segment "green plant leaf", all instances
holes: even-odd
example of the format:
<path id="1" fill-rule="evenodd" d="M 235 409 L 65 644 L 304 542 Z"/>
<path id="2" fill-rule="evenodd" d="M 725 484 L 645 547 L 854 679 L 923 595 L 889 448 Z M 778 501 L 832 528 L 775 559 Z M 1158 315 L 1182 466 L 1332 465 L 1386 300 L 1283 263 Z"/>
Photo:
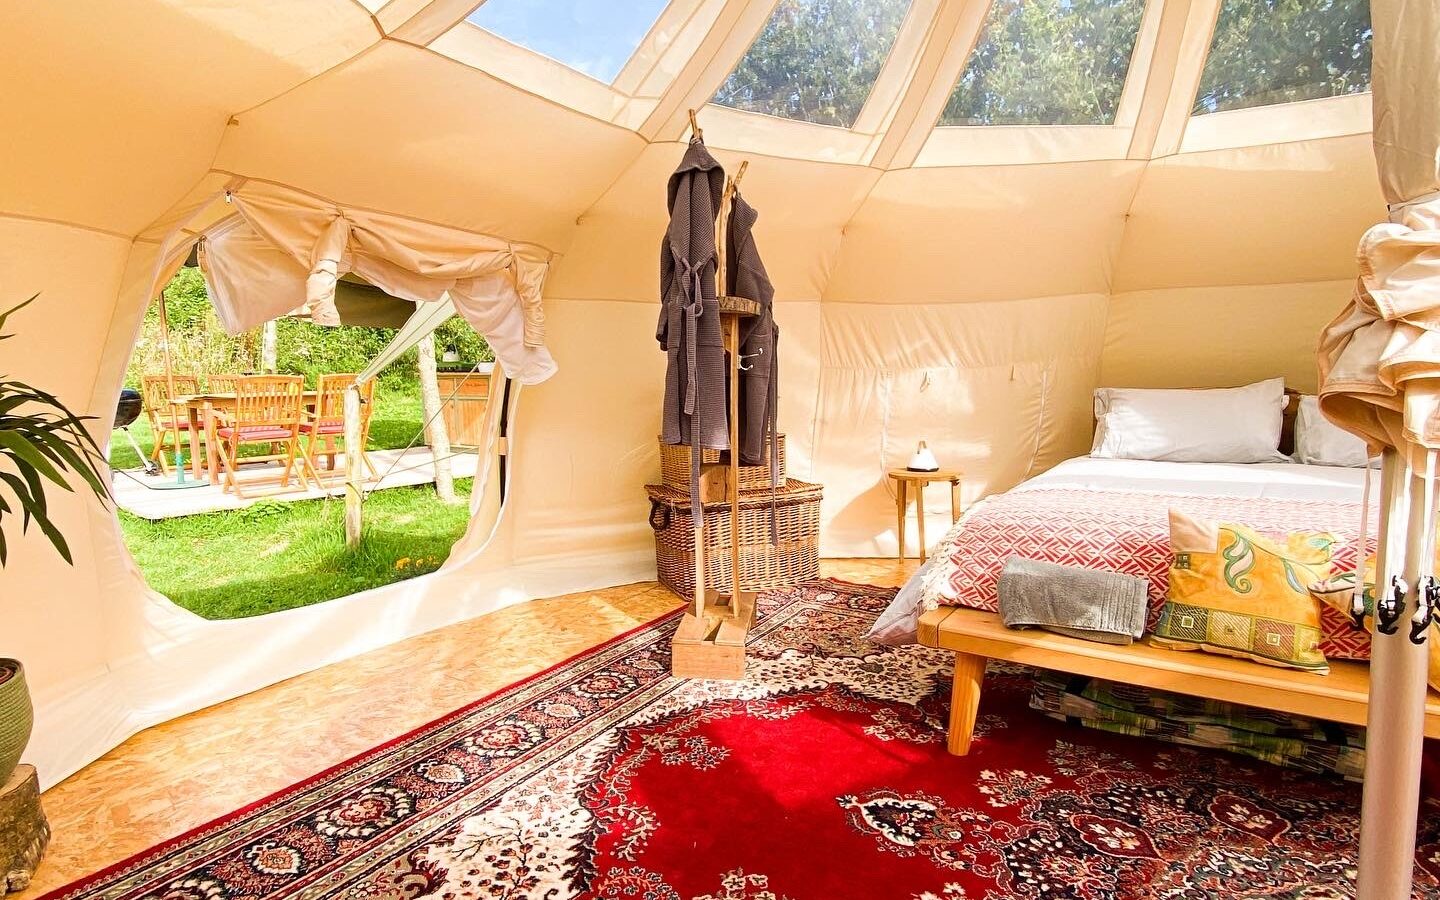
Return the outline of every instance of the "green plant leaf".
<path id="1" fill-rule="evenodd" d="M 9 316 L 34 302 L 41 295 L 37 292 L 28 299 L 5 311 L 0 313 L 0 328 L 3 328 Z M 0 337 L 7 337 L 10 335 L 0 335 Z"/>
<path id="2" fill-rule="evenodd" d="M 28 464 L 41 474 L 67 491 L 74 491 L 61 473 L 47 460 L 45 456 L 20 434 L 14 432 L 0 431 L 0 450 L 7 450 L 21 464 Z"/>
<path id="3" fill-rule="evenodd" d="M 8 483 L 32 518 L 67 563 L 73 564 L 68 547 L 62 535 L 49 518 L 43 505 L 35 503 L 32 498 L 28 498 L 24 490 L 24 486 L 13 474 L 0 472 L 0 479 Z"/>

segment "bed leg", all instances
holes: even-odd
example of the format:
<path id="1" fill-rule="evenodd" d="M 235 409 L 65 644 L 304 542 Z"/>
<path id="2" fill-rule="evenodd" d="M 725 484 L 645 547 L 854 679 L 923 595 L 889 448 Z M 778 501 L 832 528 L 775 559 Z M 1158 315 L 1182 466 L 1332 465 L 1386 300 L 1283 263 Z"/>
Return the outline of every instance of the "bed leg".
<path id="1" fill-rule="evenodd" d="M 987 661 L 985 657 L 964 653 L 956 653 L 951 698 L 951 706 L 947 744 L 948 751 L 954 755 L 963 756 L 968 754 L 974 729 Z"/>

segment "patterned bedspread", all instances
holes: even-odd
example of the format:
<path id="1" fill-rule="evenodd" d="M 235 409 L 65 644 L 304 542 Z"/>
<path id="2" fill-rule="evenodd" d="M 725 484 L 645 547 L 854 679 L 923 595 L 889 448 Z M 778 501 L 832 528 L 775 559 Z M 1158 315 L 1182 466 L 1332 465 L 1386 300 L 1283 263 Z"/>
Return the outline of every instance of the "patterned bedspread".
<path id="1" fill-rule="evenodd" d="M 1203 519 L 1241 523 L 1276 537 L 1295 531 L 1330 531 L 1338 537 L 1334 571 L 1347 571 L 1353 566 L 1361 503 L 1273 498 L 1199 496 L 1172 493 L 1037 487 L 994 495 L 974 505 L 933 551 L 934 563 L 923 587 L 922 604 L 925 610 L 944 604 L 998 611 L 997 580 L 1004 564 L 1011 556 L 1123 573 L 1148 579 L 1149 625 L 1153 629 L 1168 588 L 1169 548 L 1168 511 L 1173 507 Z M 1369 659 L 1369 635 L 1354 628 L 1346 616 L 1324 607 L 1322 651 L 1330 659 Z M 1373 520 L 1368 552 L 1373 551 Z"/>

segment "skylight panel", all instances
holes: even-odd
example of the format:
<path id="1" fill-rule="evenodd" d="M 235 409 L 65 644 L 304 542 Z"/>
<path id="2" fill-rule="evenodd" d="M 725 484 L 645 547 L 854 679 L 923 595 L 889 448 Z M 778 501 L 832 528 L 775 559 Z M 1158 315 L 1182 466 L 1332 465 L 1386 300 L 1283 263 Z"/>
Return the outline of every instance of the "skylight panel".
<path id="1" fill-rule="evenodd" d="M 940 118 L 940 126 L 1013 125 L 1108 125 L 1114 123 L 1143 14 L 1145 0 L 994 0 L 973 53 Z"/>
<path id="2" fill-rule="evenodd" d="M 510 42 L 546 56 L 607 84 L 613 82 L 657 20 L 669 0 L 488 0 L 466 19 L 470 22 Z"/>
<path id="3" fill-rule="evenodd" d="M 1368 0 L 1223 0 L 1193 109 L 1195 115 L 1357 93 L 1369 90 L 1372 35 Z"/>
<path id="4" fill-rule="evenodd" d="M 747 111 L 830 126 L 853 127 L 891 50 L 911 0 L 780 0 L 768 23 L 713 99 L 713 103 Z"/>

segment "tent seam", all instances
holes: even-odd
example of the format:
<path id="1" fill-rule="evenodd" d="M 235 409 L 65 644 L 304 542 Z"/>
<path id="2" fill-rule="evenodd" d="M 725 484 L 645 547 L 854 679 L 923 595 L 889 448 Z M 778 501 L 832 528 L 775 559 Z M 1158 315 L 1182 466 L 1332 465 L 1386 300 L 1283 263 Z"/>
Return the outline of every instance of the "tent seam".
<path id="1" fill-rule="evenodd" d="M 26 214 L 0 211 L 0 219 L 8 219 L 73 228 L 116 238 L 129 243 L 135 241 L 139 234 L 144 234 L 144 229 L 132 234 L 122 232 L 62 219 L 36 216 Z"/>

